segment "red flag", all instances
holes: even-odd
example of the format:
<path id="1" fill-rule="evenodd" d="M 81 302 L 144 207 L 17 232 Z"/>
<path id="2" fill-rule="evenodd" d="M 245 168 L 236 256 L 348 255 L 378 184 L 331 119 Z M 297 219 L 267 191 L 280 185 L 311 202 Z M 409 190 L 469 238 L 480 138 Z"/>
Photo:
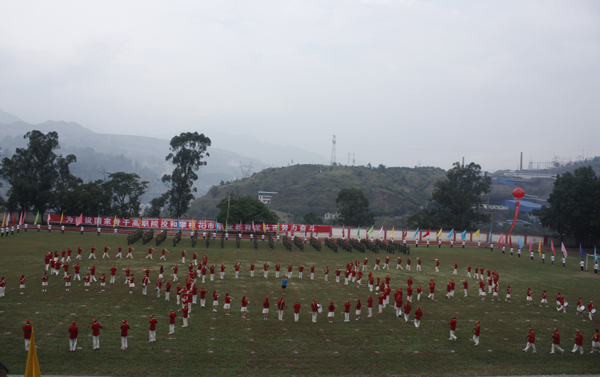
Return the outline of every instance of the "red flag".
<path id="1" fill-rule="evenodd" d="M 82 221 L 82 213 L 81 213 L 76 222 L 76 226 L 77 226 L 81 225 Z"/>
<path id="2" fill-rule="evenodd" d="M 521 203 L 517 201 L 515 205 L 515 210 L 512 224 L 510 229 L 508 233 L 508 235 L 510 235 L 516 224 L 519 212 L 520 204 Z"/>
<path id="3" fill-rule="evenodd" d="M 305 224 L 305 232 L 304 236 L 306 237 L 307 233 L 307 228 Z"/>
<path id="4" fill-rule="evenodd" d="M 342 238 L 345 238 L 345 226 L 343 226 L 342 231 Z"/>
<path id="5" fill-rule="evenodd" d="M 551 249 L 553 253 L 554 257 L 555 255 L 555 250 L 553 242 L 553 240 L 551 240 Z"/>
<path id="6" fill-rule="evenodd" d="M 510 236 L 509 240 L 509 244 L 510 248 L 513 248 L 512 241 L 512 236 Z"/>
<path id="7" fill-rule="evenodd" d="M 404 229 L 403 231 L 402 238 L 406 238 L 407 234 L 407 229 Z"/>
<path id="8" fill-rule="evenodd" d="M 428 231 L 421 237 L 427 237 L 430 233 L 430 229 L 428 229 Z"/>
<path id="9" fill-rule="evenodd" d="M 12 224 L 14 227 L 16 220 L 16 211 L 13 218 Z"/>
<path id="10" fill-rule="evenodd" d="M 162 218 L 160 216 L 159 218 L 159 229 L 161 229 L 162 222 Z"/>
<path id="11" fill-rule="evenodd" d="M 332 228 L 334 227 L 330 227 L 329 238 L 332 238 Z"/>
<path id="12" fill-rule="evenodd" d="M 294 237 L 294 225 L 292 222 L 291 231 L 291 237 Z"/>
<path id="13" fill-rule="evenodd" d="M 503 245 L 504 241 L 504 236 L 502 232 L 499 239 L 499 247 Z"/>
<path id="14" fill-rule="evenodd" d="M 532 250 L 532 243 L 530 242 L 529 252 L 533 251 Z"/>

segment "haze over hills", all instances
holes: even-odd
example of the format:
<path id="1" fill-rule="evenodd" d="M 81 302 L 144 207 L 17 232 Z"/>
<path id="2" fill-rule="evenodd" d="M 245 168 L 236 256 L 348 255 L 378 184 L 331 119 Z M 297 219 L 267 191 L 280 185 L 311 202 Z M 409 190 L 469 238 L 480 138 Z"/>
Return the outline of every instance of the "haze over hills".
<path id="1" fill-rule="evenodd" d="M 169 146 L 169 136 L 164 139 L 140 136 L 96 133 L 74 122 L 50 121 L 34 125 L 25 122 L 13 115 L 0 110 L 0 145 L 3 157 L 9 155 L 18 147 L 26 147 L 28 141 L 22 137 L 26 132 L 36 129 L 46 133 L 55 130 L 59 135 L 60 148 L 56 153 L 66 155 L 71 153 L 76 155 L 78 160 L 72 166 L 72 173 L 86 181 L 104 178 L 105 173 L 121 171 L 138 173 L 143 179 L 150 181 L 151 187 L 148 194 L 144 196 L 143 201 L 148 201 L 167 189 L 159 180 L 162 175 L 171 171 L 172 165 L 165 161 Z M 239 136 L 228 137 L 225 133 L 219 132 L 214 135 L 204 133 L 212 140 L 212 146 L 208 148 L 210 156 L 205 159 L 209 163 L 202 168 L 196 185 L 199 196 L 206 192 L 211 186 L 241 178 L 243 174 L 239 164 L 245 165 L 250 174 L 264 168 L 285 165 L 291 161 L 298 162 L 302 155 L 311 161 L 322 163 L 326 161 L 322 156 L 305 152 L 295 147 L 284 147 L 257 140 L 253 137 Z M 266 157 L 266 161 L 256 157 L 246 157 L 245 153 Z"/>

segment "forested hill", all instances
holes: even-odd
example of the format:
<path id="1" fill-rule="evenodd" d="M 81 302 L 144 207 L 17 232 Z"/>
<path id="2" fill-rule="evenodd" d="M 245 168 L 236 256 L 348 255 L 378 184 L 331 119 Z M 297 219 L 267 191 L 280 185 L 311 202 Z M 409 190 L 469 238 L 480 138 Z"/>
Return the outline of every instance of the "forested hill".
<path id="1" fill-rule="evenodd" d="M 254 174 L 248 178 L 212 187 L 207 194 L 197 199 L 188 213 L 194 217 L 213 218 L 218 212 L 216 204 L 229 193 L 236 193 L 243 196 L 247 195 L 257 198 L 258 191 L 268 191 L 277 192 L 269 206 L 271 210 L 293 214 L 295 220 L 299 221 L 306 212 L 311 211 L 321 217 L 327 212 L 336 212 L 336 198 L 340 189 L 353 187 L 362 189 L 369 200 L 371 209 L 378 217 L 394 217 L 413 212 L 426 203 L 430 196 L 436 182 L 444 178 L 446 173 L 443 169 L 431 167 L 408 168 L 402 167 L 378 168 L 312 165 L 297 165 L 283 168 L 270 168 Z"/>

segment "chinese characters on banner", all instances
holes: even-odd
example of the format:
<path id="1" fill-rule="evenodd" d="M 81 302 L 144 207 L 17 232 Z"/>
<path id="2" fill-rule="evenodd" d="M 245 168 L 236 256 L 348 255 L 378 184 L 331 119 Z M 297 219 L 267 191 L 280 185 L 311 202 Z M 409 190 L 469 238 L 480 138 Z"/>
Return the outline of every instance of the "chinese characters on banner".
<path id="1" fill-rule="evenodd" d="M 82 225 L 95 226 L 99 226 L 127 228 L 139 228 L 170 229 L 178 229 L 178 219 L 123 219 L 111 217 L 93 216 L 83 216 Z M 279 231 L 284 232 L 319 233 L 330 233 L 332 227 L 327 225 L 284 224 L 279 224 Z M 227 232 L 251 232 L 262 233 L 263 224 L 229 224 Z M 193 225 L 195 230 L 204 231 L 215 231 L 215 220 L 201 220 L 193 219 Z M 179 230 L 192 230 L 192 219 L 179 220 Z M 75 226 L 78 216 L 63 216 L 62 224 L 71 224 Z M 277 232 L 277 224 L 265 224 L 266 232 Z M 50 223 L 59 223 L 62 215 L 50 214 Z M 225 224 L 218 222 L 218 231 L 225 231 Z"/>

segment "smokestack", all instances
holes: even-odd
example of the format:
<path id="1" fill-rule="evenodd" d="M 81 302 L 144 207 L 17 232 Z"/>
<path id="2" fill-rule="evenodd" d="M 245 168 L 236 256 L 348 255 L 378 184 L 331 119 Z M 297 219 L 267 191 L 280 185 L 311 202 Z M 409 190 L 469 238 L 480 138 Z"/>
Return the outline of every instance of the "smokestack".
<path id="1" fill-rule="evenodd" d="M 464 158 L 463 156 L 462 161 L 462 165 L 463 169 L 465 165 L 464 161 L 465 163 Z"/>
<path id="2" fill-rule="evenodd" d="M 523 152 L 521 152 L 520 157 L 520 171 L 523 171 Z"/>

